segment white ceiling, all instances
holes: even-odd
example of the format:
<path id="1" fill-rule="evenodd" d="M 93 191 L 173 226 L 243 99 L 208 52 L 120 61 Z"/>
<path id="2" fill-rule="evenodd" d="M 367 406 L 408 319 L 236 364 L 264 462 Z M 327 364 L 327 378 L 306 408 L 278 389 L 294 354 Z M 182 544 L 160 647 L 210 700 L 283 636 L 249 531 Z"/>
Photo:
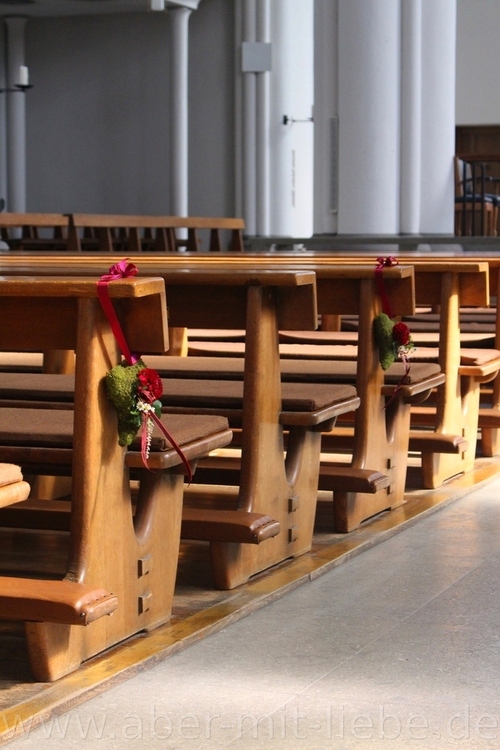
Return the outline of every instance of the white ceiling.
<path id="1" fill-rule="evenodd" d="M 151 12 L 151 0 L 9 0 L 0 0 L 0 16 L 14 15 L 19 16 L 62 16 L 130 12 Z M 166 4 L 172 6 L 183 6 L 193 9 L 197 8 L 200 0 L 166 0 Z"/>

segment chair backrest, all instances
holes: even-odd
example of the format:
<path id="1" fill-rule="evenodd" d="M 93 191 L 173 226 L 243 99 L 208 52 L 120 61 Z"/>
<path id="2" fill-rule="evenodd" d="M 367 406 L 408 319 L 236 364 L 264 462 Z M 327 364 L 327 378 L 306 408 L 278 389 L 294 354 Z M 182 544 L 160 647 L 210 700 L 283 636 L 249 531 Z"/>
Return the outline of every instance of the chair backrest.
<path id="1" fill-rule="evenodd" d="M 454 158 L 455 188 L 455 197 L 462 197 L 473 192 L 473 184 L 472 171 L 470 163 L 466 162 L 456 155 Z"/>

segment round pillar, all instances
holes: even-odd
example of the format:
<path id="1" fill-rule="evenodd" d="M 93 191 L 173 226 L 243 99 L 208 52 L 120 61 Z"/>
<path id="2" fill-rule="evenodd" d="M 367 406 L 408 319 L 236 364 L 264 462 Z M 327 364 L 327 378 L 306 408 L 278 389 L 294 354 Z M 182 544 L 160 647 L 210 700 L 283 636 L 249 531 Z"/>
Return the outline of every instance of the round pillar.
<path id="1" fill-rule="evenodd" d="M 400 51 L 400 0 L 338 0 L 338 50 L 339 186 L 338 231 L 341 234 L 391 234 L 399 232 L 399 175 Z"/>
<path id="2" fill-rule="evenodd" d="M 401 186 L 400 232 L 404 234 L 418 234 L 420 230 L 421 198 L 421 130 L 422 110 L 421 105 L 422 85 L 422 0 L 403 0 L 402 6 L 401 71 Z"/>
<path id="3" fill-rule="evenodd" d="M 456 0 L 435 0 L 422 3 L 422 163 L 420 232 L 454 234 L 454 186 L 453 159 L 455 151 L 455 88 L 456 30 Z"/>
<path id="4" fill-rule="evenodd" d="M 7 209 L 12 212 L 26 212 L 26 127 L 25 92 L 20 90 L 7 93 Z M 7 28 L 7 85 L 10 90 L 19 82 L 20 65 L 24 65 L 25 51 L 24 31 L 27 19 L 23 17 L 6 17 L 5 21 Z"/>
<path id="5" fill-rule="evenodd" d="M 171 51 L 172 55 L 171 76 L 172 87 L 171 104 L 172 109 L 171 134 L 171 205 L 173 215 L 182 216 L 188 216 L 188 24 L 191 10 L 183 6 L 169 10 L 171 26 Z"/>

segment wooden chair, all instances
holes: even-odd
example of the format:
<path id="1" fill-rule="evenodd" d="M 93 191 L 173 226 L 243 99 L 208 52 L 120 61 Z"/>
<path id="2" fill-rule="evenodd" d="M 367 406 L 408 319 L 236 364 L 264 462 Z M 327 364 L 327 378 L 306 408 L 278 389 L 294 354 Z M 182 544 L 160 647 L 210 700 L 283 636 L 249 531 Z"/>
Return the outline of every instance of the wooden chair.
<path id="1" fill-rule="evenodd" d="M 498 196 L 485 193 L 485 164 L 468 163 L 455 155 L 454 160 L 455 184 L 455 236 L 483 235 L 490 236 L 496 236 L 497 231 L 498 211 L 500 200 Z"/>

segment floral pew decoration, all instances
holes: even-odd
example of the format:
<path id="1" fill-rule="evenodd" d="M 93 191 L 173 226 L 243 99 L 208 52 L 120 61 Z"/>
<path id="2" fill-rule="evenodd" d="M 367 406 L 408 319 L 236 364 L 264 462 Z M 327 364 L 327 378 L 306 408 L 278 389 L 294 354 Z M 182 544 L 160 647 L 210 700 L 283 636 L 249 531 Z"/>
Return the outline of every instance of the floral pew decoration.
<path id="1" fill-rule="evenodd" d="M 110 267 L 109 272 L 100 278 L 97 285 L 98 296 L 113 333 L 124 358 L 122 362 L 111 369 L 106 375 L 106 393 L 116 410 L 118 421 L 118 444 L 126 447 L 131 444 L 139 431 L 141 432 L 141 454 L 144 465 L 148 468 L 152 434 L 155 424 L 168 440 L 181 459 L 186 469 L 189 484 L 192 478 L 191 467 L 184 454 L 161 420 L 161 397 L 163 390 L 161 378 L 156 370 L 147 367 L 138 355 L 130 351 L 110 298 L 108 284 L 114 281 L 137 275 L 139 269 L 133 264 L 125 259 Z"/>
<path id="2" fill-rule="evenodd" d="M 404 363 L 405 368 L 403 376 L 394 391 L 385 408 L 391 403 L 407 380 L 410 370 L 409 356 L 415 348 L 411 335 L 409 327 L 404 323 L 394 319 L 383 276 L 383 269 L 399 264 L 396 258 L 390 256 L 386 258 L 378 257 L 375 272 L 375 276 L 382 303 L 382 312 L 375 317 L 374 324 L 374 333 L 379 353 L 379 361 L 384 372 L 398 359 Z"/>

